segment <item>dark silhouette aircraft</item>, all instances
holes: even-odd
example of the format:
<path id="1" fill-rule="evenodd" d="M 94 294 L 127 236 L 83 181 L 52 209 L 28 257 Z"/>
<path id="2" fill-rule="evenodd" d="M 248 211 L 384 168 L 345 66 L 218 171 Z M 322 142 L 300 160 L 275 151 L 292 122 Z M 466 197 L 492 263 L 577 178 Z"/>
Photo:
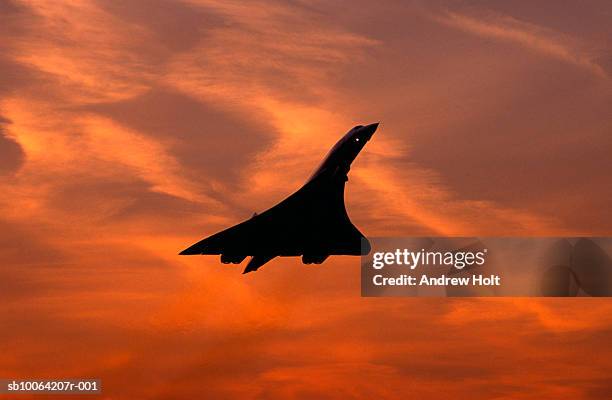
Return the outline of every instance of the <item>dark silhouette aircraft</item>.
<path id="1" fill-rule="evenodd" d="M 351 164 L 377 129 L 378 123 L 365 126 L 356 126 L 337 142 L 317 170 L 300 189 L 275 206 L 245 221 L 202 240 L 181 252 L 180 255 L 221 255 L 221 263 L 239 264 L 248 256 L 252 256 L 243 273 L 254 271 L 277 256 L 301 256 L 304 264 L 320 264 L 331 255 L 356 255 L 369 254 L 370 244 L 364 236 L 351 222 L 347 214 L 344 201 L 344 190 Z"/>

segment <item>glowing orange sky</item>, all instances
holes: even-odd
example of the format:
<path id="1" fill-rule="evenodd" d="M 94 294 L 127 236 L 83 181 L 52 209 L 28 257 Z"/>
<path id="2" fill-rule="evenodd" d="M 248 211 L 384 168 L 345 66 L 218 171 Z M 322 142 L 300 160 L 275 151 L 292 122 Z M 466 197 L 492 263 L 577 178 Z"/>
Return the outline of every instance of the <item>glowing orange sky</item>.
<path id="1" fill-rule="evenodd" d="M 347 188 L 347 207 L 354 222 L 367 235 L 471 234 L 490 235 L 610 235 L 612 228 L 610 169 L 612 142 L 612 5 L 608 2 L 472 2 L 186 1 L 0 1 L 0 377 L 100 377 L 106 398 L 283 398 L 598 399 L 611 391 L 612 304 L 608 300 L 480 299 L 360 299 L 358 260 L 338 256 L 315 268 L 290 259 L 275 260 L 254 274 L 240 276 L 241 268 L 221 265 L 216 257 L 177 257 L 177 252 L 198 239 L 273 205 L 302 184 L 334 142 L 353 125 L 381 121 L 380 129 L 353 166 Z"/>

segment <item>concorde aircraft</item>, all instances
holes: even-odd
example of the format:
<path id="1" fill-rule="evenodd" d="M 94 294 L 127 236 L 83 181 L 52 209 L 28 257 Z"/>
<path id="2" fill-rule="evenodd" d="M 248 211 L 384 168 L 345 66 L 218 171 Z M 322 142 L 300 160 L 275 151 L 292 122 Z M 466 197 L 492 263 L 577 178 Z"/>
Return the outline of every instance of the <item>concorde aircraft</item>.
<path id="1" fill-rule="evenodd" d="M 344 199 L 344 190 L 351 164 L 375 132 L 379 124 L 374 123 L 364 126 L 356 126 L 349 131 L 335 144 L 319 167 L 301 188 L 277 205 L 247 220 L 204 239 L 182 251 L 180 255 L 220 255 L 222 263 L 240 264 L 247 256 L 251 257 L 243 273 L 254 271 L 277 256 L 301 256 L 304 264 L 320 264 L 331 255 L 356 255 L 369 254 L 370 244 L 364 236 L 351 222 L 346 211 Z"/>

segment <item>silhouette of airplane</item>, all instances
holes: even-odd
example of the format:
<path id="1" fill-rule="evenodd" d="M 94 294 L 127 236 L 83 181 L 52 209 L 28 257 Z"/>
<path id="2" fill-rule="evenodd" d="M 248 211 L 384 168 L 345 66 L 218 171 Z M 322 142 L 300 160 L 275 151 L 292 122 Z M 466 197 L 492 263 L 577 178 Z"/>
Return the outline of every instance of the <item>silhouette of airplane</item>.
<path id="1" fill-rule="evenodd" d="M 344 190 L 351 164 L 375 132 L 379 124 L 375 123 L 364 126 L 355 126 L 334 145 L 320 166 L 300 189 L 275 206 L 245 221 L 202 240 L 179 253 L 181 255 L 221 255 L 221 263 L 239 264 L 248 256 L 252 256 L 242 274 L 254 271 L 277 256 L 301 256 L 304 264 L 320 264 L 331 255 L 356 255 L 369 254 L 370 244 L 364 236 L 350 221 L 344 204 Z"/>

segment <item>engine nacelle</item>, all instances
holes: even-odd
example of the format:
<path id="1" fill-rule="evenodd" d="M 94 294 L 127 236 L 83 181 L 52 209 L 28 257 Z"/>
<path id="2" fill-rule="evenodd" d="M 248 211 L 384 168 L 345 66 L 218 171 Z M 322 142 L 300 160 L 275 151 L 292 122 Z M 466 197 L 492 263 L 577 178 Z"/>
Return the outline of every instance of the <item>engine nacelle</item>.
<path id="1" fill-rule="evenodd" d="M 330 255 L 322 255 L 304 254 L 302 257 L 302 262 L 305 264 L 320 264 L 324 262 L 329 256 Z"/>
<path id="2" fill-rule="evenodd" d="M 221 257 L 221 262 L 225 264 L 240 264 L 246 257 L 246 255 L 238 255 L 226 254 L 222 254 Z"/>

